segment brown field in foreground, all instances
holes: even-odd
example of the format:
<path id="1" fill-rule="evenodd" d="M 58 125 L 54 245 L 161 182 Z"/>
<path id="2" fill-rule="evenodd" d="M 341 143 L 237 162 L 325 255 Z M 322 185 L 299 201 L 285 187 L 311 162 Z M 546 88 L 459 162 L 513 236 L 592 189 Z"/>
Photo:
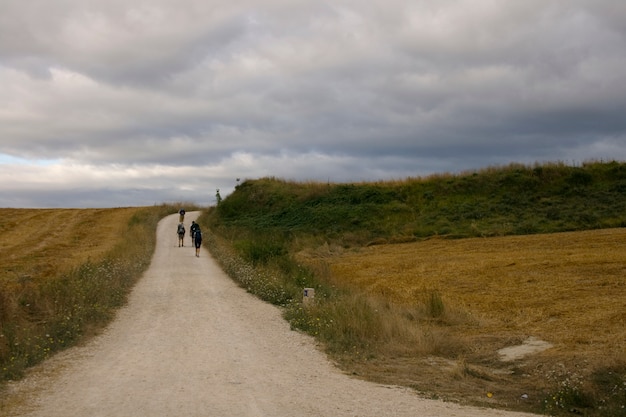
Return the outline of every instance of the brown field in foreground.
<path id="1" fill-rule="evenodd" d="M 567 233 L 453 240 L 437 238 L 413 243 L 373 246 L 345 252 L 327 259 L 332 280 L 407 307 L 428 303 L 427 296 L 437 293 L 448 316 L 447 323 L 436 328 L 451 333 L 468 348 L 460 359 L 428 358 L 376 358 L 363 365 L 355 365 L 357 374 L 383 382 L 398 382 L 418 388 L 428 386 L 446 396 L 474 399 L 478 402 L 493 401 L 515 403 L 533 386 L 539 392 L 554 382 L 568 380 L 574 389 L 626 359 L 626 228 Z M 498 349 L 520 344 L 530 337 L 549 342 L 553 348 L 508 362 L 501 360 Z"/>
<path id="2" fill-rule="evenodd" d="M 18 279 L 40 279 L 55 275 L 59 271 L 70 269 L 107 252 L 119 241 L 120 234 L 127 230 L 129 218 L 143 208 L 133 207 L 131 208 L 94 209 L 14 209 L 4 208 L 0 209 L 0 261 L 1 281 L 7 281 Z"/>

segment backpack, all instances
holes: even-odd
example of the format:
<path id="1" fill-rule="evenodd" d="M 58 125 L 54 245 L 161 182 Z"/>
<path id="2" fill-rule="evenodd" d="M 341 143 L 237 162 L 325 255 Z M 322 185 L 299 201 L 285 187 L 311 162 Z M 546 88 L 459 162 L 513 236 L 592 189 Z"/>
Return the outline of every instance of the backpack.
<path id="1" fill-rule="evenodd" d="M 194 235 L 194 236 L 197 241 L 201 241 L 202 239 L 202 235 L 200 229 L 196 229 Z"/>
<path id="2" fill-rule="evenodd" d="M 182 234 L 185 233 L 184 225 L 180 224 L 178 226 L 178 234 Z"/>

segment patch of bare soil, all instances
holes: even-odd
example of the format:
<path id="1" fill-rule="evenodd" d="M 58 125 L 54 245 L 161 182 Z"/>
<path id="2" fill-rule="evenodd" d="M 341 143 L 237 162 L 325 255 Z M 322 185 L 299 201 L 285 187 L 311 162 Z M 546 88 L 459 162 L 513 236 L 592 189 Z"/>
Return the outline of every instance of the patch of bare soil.
<path id="1" fill-rule="evenodd" d="M 235 284 L 220 269 L 204 248 L 196 258 L 191 247 L 178 248 L 175 233 L 177 215 L 171 215 L 159 223 L 157 246 L 151 266 L 134 289 L 127 304 L 104 333 L 83 346 L 65 351 L 32 371 L 23 381 L 10 384 L 3 394 L 0 410 L 3 416 L 92 416 L 174 416 L 178 417 L 205 416 L 355 416 L 366 417 L 397 416 L 460 416 L 479 417 L 528 415 L 482 408 L 467 407 L 419 397 L 410 389 L 371 383 L 352 378 L 338 371 L 317 348 L 312 338 L 290 330 L 279 309 L 260 301 Z M 186 221 L 193 220 L 198 213 L 189 213 Z"/>
<path id="2" fill-rule="evenodd" d="M 554 346 L 550 343 L 531 336 L 519 345 L 505 347 L 498 350 L 501 360 L 506 361 L 513 361 L 521 359 L 529 355 L 540 352 L 541 352 Z"/>

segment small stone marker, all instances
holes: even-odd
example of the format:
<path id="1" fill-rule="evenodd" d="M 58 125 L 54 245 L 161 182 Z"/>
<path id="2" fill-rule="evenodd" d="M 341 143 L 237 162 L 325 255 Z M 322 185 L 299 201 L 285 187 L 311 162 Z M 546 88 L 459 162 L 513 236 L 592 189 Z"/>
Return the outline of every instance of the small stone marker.
<path id="1" fill-rule="evenodd" d="M 304 305 L 308 305 L 314 301 L 314 298 L 315 292 L 314 288 L 304 288 L 303 295 L 303 303 Z"/>

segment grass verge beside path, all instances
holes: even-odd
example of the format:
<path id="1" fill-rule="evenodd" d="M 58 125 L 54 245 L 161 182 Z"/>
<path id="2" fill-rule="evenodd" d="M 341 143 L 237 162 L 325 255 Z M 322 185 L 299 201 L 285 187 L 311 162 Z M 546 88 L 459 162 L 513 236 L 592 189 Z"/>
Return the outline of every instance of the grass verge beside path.
<path id="1" fill-rule="evenodd" d="M 71 346 L 96 332 L 108 323 L 116 309 L 125 303 L 128 291 L 149 265 L 156 243 L 156 226 L 161 218 L 178 211 L 178 205 L 159 205 L 161 206 L 105 209 L 0 209 L 0 269 L 2 273 L 0 280 L 0 381 L 20 378 L 28 367 L 40 362 L 56 351 Z"/>

